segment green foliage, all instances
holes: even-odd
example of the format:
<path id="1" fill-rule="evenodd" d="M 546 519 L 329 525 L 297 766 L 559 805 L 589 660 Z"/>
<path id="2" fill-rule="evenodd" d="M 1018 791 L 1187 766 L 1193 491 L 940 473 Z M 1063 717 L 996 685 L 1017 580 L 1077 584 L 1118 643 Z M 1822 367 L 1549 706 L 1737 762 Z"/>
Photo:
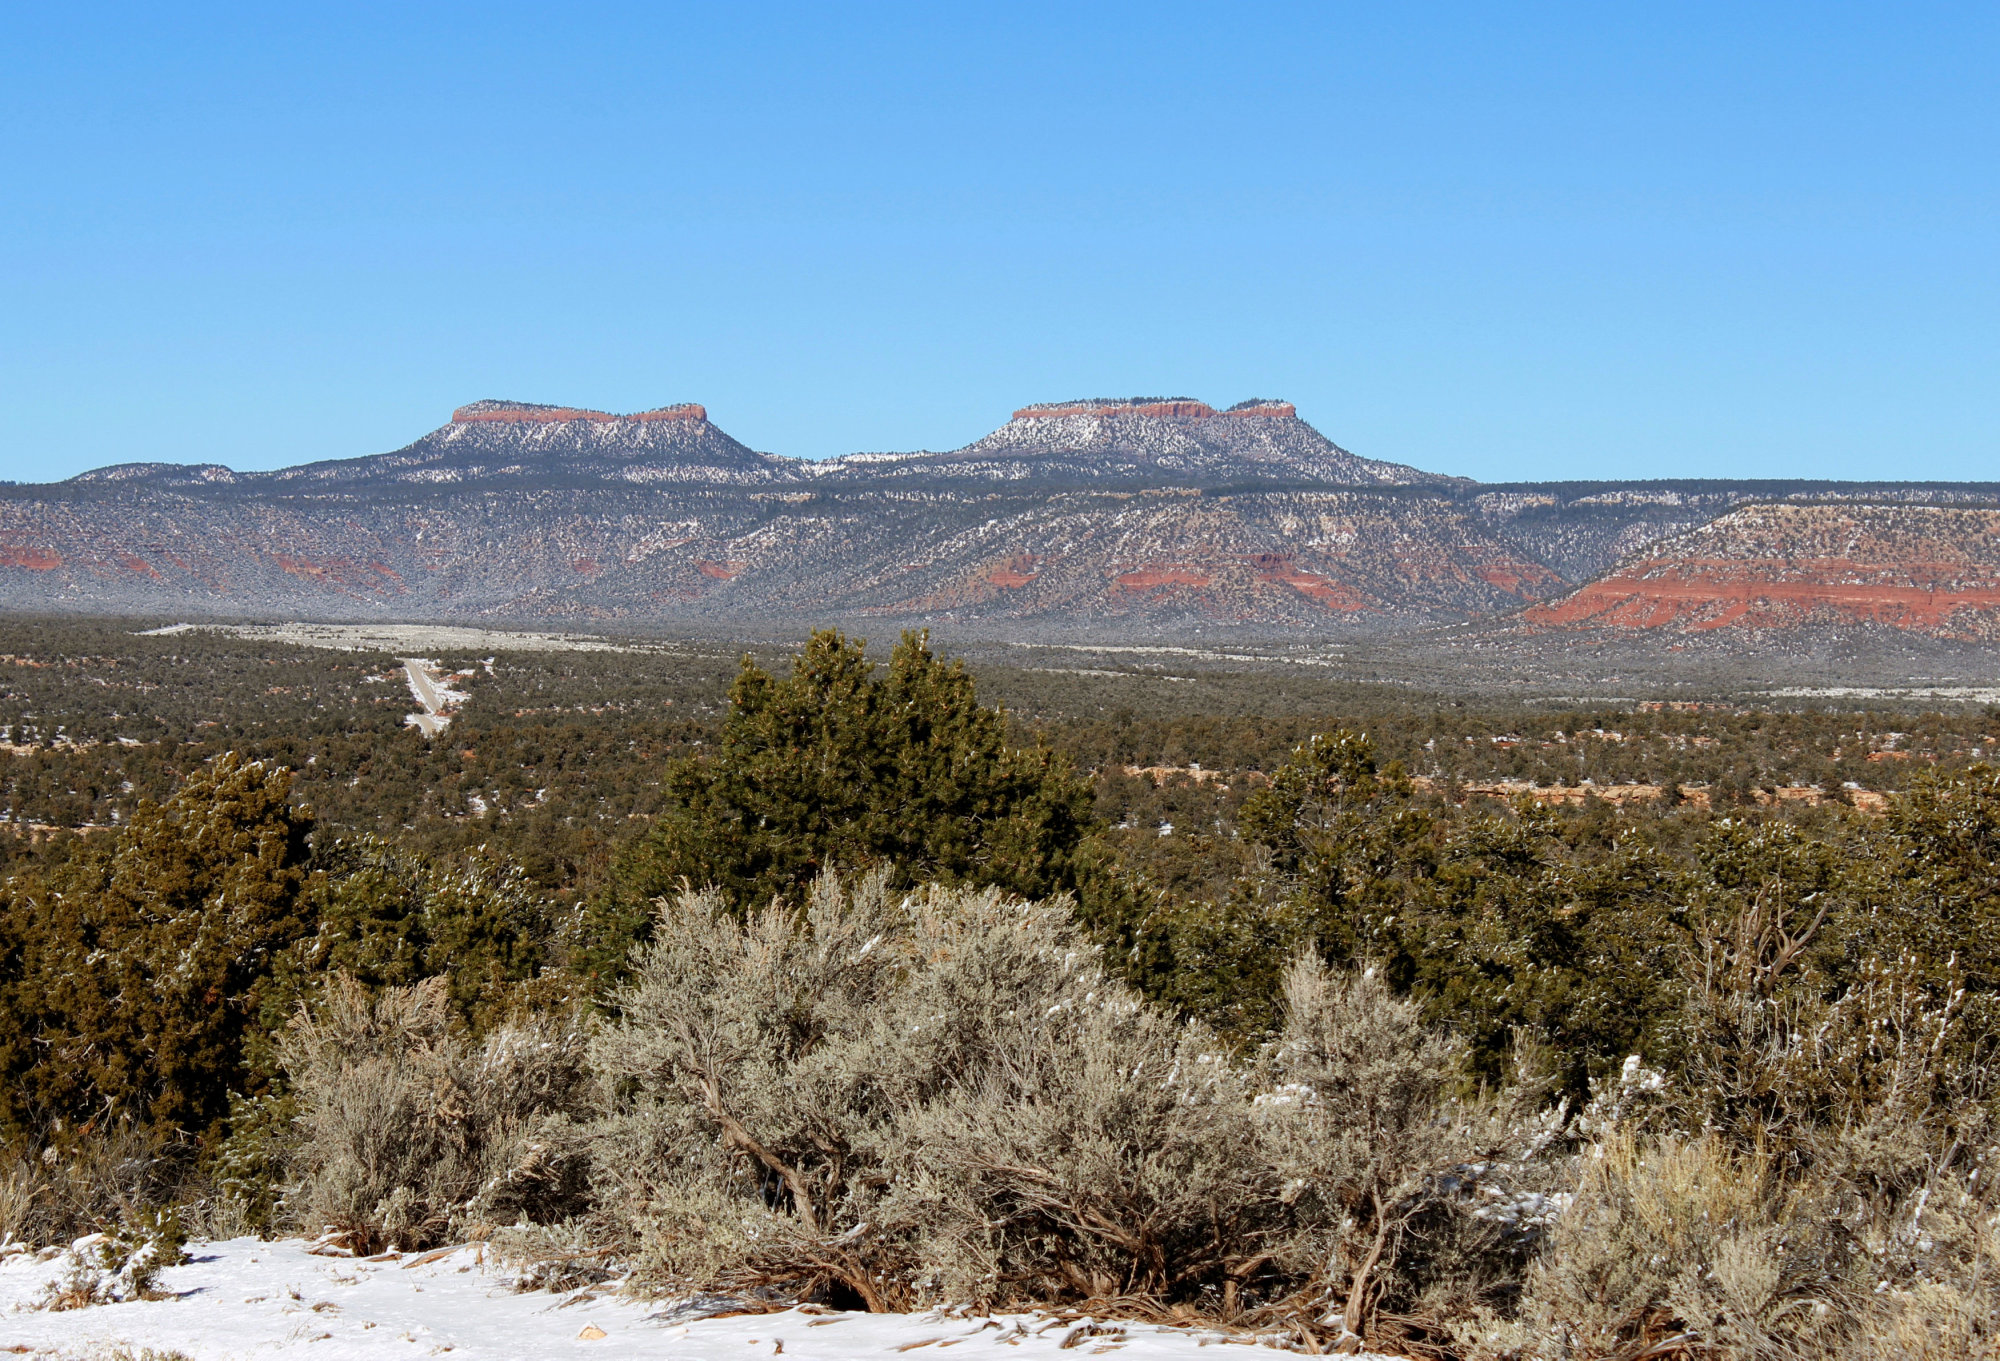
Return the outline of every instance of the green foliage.
<path id="1" fill-rule="evenodd" d="M 1399 770 L 1386 776 L 1378 775 L 1374 746 L 1366 735 L 1342 729 L 1329 734 L 1314 734 L 1277 770 L 1269 785 L 1246 801 L 1239 824 L 1244 836 L 1269 848 L 1279 869 L 1294 873 L 1310 860 L 1326 861 L 1328 850 L 1351 833 L 1358 818 L 1383 797 L 1408 797 L 1408 783 Z"/>
<path id="2" fill-rule="evenodd" d="M 652 901 L 683 884 L 717 887 L 740 911 L 777 899 L 795 900 L 825 870 L 893 866 L 898 882 L 994 885 L 1034 898 L 1078 887 L 1079 853 L 1091 823 L 1090 791 L 1052 750 L 1010 747 L 1003 713 L 980 706 L 966 668 L 934 657 L 923 635 L 905 634 L 879 679 L 859 643 L 827 630 L 814 635 L 783 680 L 746 658 L 730 694 L 730 710 L 714 752 L 675 762 L 666 776 L 670 804 L 654 828 L 623 856 L 593 921 L 592 966 L 607 971 L 621 966 L 625 948 L 644 932 Z"/>
<path id="3" fill-rule="evenodd" d="M 734 1284 L 1069 1302 L 1128 1288 L 1241 1322 L 1380 1326 L 1382 1343 L 1485 1357 L 1690 1351 L 1821 1356 L 1818 1318 L 1881 1355 L 1971 1355 L 1992 1321 L 1997 1104 L 1987 1072 L 2000 1025 L 2000 781 L 1992 714 L 1773 712 L 1711 705 L 1568 712 L 1441 702 L 1241 672 L 1180 675 L 987 668 L 980 707 L 969 675 L 907 636 L 884 670 L 838 634 L 817 635 L 784 675 L 746 663 L 723 710 L 729 660 L 696 649 L 453 660 L 475 698 L 442 741 L 403 728 L 407 699 L 387 661 L 194 635 L 134 641 L 106 625 L 0 626 L 0 1048 L 0 1221 L 37 1243 L 108 1229 L 114 1260 L 78 1259 L 76 1299 L 115 1298 L 153 1206 L 274 1232 L 341 1222 L 359 1244 L 436 1242 L 521 1219 L 563 1226 L 549 1243 L 700 1272 L 733 1258 Z M 698 890 L 662 921 L 612 1027 L 632 1051 L 586 1066 L 567 960 L 611 976 L 684 877 Z M 876 873 L 835 924 L 805 889 L 833 865 Z M 1467 786 L 1501 779 L 1565 786 L 1546 804 Z M 1493 1092 L 1539 1101 L 1546 1079 L 1569 1106 L 1495 1114 Z M 1614 804 L 1610 784 L 1662 784 L 1663 798 Z M 1193 1074 L 1224 1102 L 1184 1104 L 1171 1087 Z"/>
<path id="4" fill-rule="evenodd" d="M 337 843 L 309 855 L 310 814 L 291 805 L 291 772 L 228 754 L 201 768 L 163 804 L 141 803 L 124 829 L 77 842 L 7 882 L 0 920 L 0 1035 L 0 1137 L 15 1144 L 80 1137 L 113 1122 L 211 1136 L 223 1120 L 256 1109 L 275 1070 L 270 1037 L 333 971 L 343 971 L 376 990 L 442 975 L 455 1017 L 483 1031 L 532 994 L 563 992 L 560 980 L 537 977 L 544 963 L 568 951 L 564 917 L 514 867 L 473 858 L 442 865 L 371 839 Z"/>
<path id="5" fill-rule="evenodd" d="M 1952 960 L 1974 993 L 1987 998 L 2000 993 L 2000 767 L 1979 764 L 1963 771 L 1929 771 L 1914 781 L 1908 795 L 1894 804 L 1887 823 L 1901 843 L 1900 879 L 1905 892 L 1902 912 L 1872 914 L 1871 925 L 1879 952 L 1917 955 L 1935 967 Z"/>
<path id="6" fill-rule="evenodd" d="M 1397 763 L 1378 771 L 1371 741 L 1349 730 L 1311 738 L 1244 806 L 1239 827 L 1268 853 L 1269 872 L 1245 877 L 1226 900 L 1163 912 L 1157 924 L 1166 943 L 1152 964 L 1149 992 L 1243 1035 L 1268 1029 L 1275 1015 L 1282 963 L 1292 950 L 1309 947 L 1340 963 L 1375 962 L 1395 985 L 1418 998 L 1428 1022 L 1447 1026 L 1467 1040 L 1469 1072 L 1486 1081 L 1504 1076 L 1519 1038 L 1533 1038 L 1555 1056 L 1563 1086 L 1577 1094 L 1637 1045 L 1663 1007 L 1671 953 L 1685 933 L 1670 909 L 1672 866 L 1629 829 L 1564 818 L 1536 806 L 1460 809 L 1417 793 Z"/>
<path id="7" fill-rule="evenodd" d="M 286 1171 L 299 1143 L 297 1100 L 288 1092 L 268 1092 L 254 1098 L 232 1096 L 226 1137 L 220 1141 L 207 1169 L 217 1195 L 232 1203 L 245 1228 L 264 1234 L 277 1226 L 283 1207 Z"/>
<path id="8" fill-rule="evenodd" d="M 453 1013 L 476 1030 L 490 1028 L 550 961 L 564 953 L 563 917 L 516 867 L 470 858 L 441 864 L 371 838 L 335 843 L 316 854 L 306 907 L 317 929 L 297 941 L 275 964 L 273 984 L 265 990 L 261 1020 L 266 1034 L 276 1034 L 302 1001 L 310 1001 L 335 974 L 347 976 L 370 990 L 409 985 L 431 977 L 444 977 Z M 257 1052 L 261 1067 L 268 1069 L 268 1044 Z"/>
<path id="9" fill-rule="evenodd" d="M 17 1135 L 127 1119 L 203 1131 L 227 1114 L 228 1093 L 245 1079 L 244 1051 L 260 1007 L 259 991 L 276 956 L 308 929 L 301 910 L 311 815 L 290 805 L 291 773 L 229 755 L 204 768 L 164 805 L 141 804 L 116 841 L 91 844 L 62 864 L 9 882 L 6 914 L 13 966 L 6 1011 L 21 1031 L 12 1045 L 4 1117 Z"/>
<path id="10" fill-rule="evenodd" d="M 80 1240 L 68 1251 L 65 1275 L 47 1285 L 42 1306 L 56 1311 L 159 1297 L 156 1280 L 161 1269 L 184 1263 L 186 1234 L 175 1210 L 157 1208 L 138 1212 L 107 1231 Z"/>

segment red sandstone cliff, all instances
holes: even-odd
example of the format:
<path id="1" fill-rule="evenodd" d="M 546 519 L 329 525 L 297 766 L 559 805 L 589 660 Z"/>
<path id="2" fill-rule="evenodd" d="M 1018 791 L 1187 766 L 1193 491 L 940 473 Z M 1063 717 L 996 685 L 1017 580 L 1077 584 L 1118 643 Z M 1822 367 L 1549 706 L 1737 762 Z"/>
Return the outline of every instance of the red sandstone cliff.
<path id="1" fill-rule="evenodd" d="M 1812 624 L 1875 624 L 1945 637 L 2000 638 L 2000 509 L 1895 505 L 1779 505 L 1745 507 L 1691 532 L 1662 541 L 1568 595 L 1527 609 L 1522 617 L 1532 627 L 1702 632 L 1727 627 L 1794 628 Z"/>
<path id="2" fill-rule="evenodd" d="M 603 422 L 626 421 L 706 420 L 707 413 L 703 406 L 691 402 L 622 415 L 587 409 L 492 400 L 485 400 L 460 407 L 453 412 L 452 421 L 456 424 L 489 423 L 511 424 L 580 421 Z"/>

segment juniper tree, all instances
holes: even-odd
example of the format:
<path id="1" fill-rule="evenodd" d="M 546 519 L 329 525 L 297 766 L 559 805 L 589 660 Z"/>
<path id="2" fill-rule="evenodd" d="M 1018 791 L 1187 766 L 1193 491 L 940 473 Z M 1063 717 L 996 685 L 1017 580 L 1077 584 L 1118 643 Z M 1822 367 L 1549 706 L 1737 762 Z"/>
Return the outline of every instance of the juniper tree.
<path id="1" fill-rule="evenodd" d="M 455 1021 L 482 1033 L 521 1005 L 527 994 L 561 987 L 557 978 L 537 984 L 537 974 L 559 950 L 558 938 L 564 923 L 518 869 L 477 858 L 438 862 L 369 837 L 319 846 L 304 908 L 312 932 L 296 941 L 275 963 L 271 985 L 263 991 L 261 1024 L 273 1038 L 286 1026 L 300 1001 L 311 1001 L 337 974 L 372 993 L 440 977 Z M 275 1055 L 261 1042 L 252 1057 L 267 1070 Z"/>
<path id="2" fill-rule="evenodd" d="M 1051 749 L 1010 746 L 1003 712 L 979 704 L 972 678 L 961 662 L 943 662 L 930 651 L 927 634 L 905 633 L 879 678 L 860 641 L 830 630 L 814 634 L 785 678 L 774 677 L 746 657 L 731 690 L 728 714 L 716 750 L 672 763 L 665 774 L 670 806 L 652 829 L 618 859 L 611 888 L 595 906 L 589 966 L 614 971 L 647 923 L 651 902 L 685 884 L 718 889 L 737 911 L 760 908 L 776 897 L 796 902 L 823 871 L 888 867 L 892 881 L 994 886 L 1035 899 L 1075 888 L 1087 868 L 1086 840 L 1092 823 L 1090 788 Z"/>
<path id="3" fill-rule="evenodd" d="M 124 1120 L 203 1132 L 226 1114 L 229 1090 L 245 1081 L 244 1046 L 258 1011 L 258 993 L 277 954 L 307 931 L 299 906 L 306 881 L 310 814 L 290 804 L 291 772 L 228 754 L 196 773 L 164 804 L 142 802 L 114 841 L 84 843 L 67 862 L 8 884 L 6 935 L 15 943 L 4 1008 L 21 1035 L 13 1049 L 0 1114 L 17 1138 Z"/>

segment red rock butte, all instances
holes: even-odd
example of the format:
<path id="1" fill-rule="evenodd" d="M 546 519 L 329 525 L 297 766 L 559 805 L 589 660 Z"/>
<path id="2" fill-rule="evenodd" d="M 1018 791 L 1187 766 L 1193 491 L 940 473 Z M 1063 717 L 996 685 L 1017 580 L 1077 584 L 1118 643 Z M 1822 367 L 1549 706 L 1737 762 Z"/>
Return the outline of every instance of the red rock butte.
<path id="1" fill-rule="evenodd" d="M 1034 404 L 1016 410 L 1012 415 L 1017 421 L 1078 416 L 1136 415 L 1162 419 L 1204 420 L 1217 417 L 1294 417 L 1297 411 L 1292 403 L 1278 401 L 1245 403 L 1221 412 L 1204 402 L 1188 398 L 1097 400 Z"/>
<path id="2" fill-rule="evenodd" d="M 624 421 L 643 422 L 662 421 L 706 421 L 706 412 L 703 406 L 693 403 L 678 404 L 630 414 L 618 414 L 586 409 L 528 404 L 478 402 L 454 410 L 452 421 L 456 424 L 483 423 L 555 423 L 571 421 L 609 422 Z"/>

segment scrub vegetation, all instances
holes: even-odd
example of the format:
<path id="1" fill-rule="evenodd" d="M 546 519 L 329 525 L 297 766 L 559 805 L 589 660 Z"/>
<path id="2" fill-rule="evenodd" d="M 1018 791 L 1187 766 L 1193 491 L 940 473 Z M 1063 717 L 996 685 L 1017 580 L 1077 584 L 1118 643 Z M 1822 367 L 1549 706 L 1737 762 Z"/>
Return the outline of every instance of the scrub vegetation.
<path id="1" fill-rule="evenodd" d="M 444 658 L 470 699 L 435 741 L 405 726 L 391 658 L 79 625 L 9 639 L 0 950 L 0 1236 L 42 1245 L 98 1229 L 116 1249 L 71 1303 L 116 1297 L 193 1235 L 303 1234 L 358 1253 L 487 1239 L 542 1281 L 894 1311 L 935 1304 L 1059 1308 L 1287 1332 L 1302 1351 L 1359 1346 L 1434 1358 L 1959 1357 L 1997 1354 L 1994 1046 L 2000 1014 L 2000 715 L 1728 706 L 1482 707 L 1400 693 L 1269 679 L 1263 711 L 1243 676 L 971 671 L 909 634 L 880 665 L 838 633 L 735 661 L 701 650 Z"/>

